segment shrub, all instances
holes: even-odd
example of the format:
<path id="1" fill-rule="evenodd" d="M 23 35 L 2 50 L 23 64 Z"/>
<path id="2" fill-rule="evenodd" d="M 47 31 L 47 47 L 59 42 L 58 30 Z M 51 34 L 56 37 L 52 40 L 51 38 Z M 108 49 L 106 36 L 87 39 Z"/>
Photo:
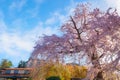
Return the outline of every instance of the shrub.
<path id="1" fill-rule="evenodd" d="M 56 76 L 52 76 L 46 79 L 47 80 L 61 80 L 60 77 Z"/>
<path id="2" fill-rule="evenodd" d="M 87 69 L 87 68 L 83 66 L 73 65 L 66 65 L 59 63 L 55 62 L 57 63 L 53 62 L 46 62 L 44 63 L 43 63 L 39 66 L 36 67 L 34 71 L 32 76 L 33 78 L 33 80 L 44 80 L 52 76 L 59 76 L 60 78 L 60 80 L 70 80 L 70 78 L 77 78 L 75 77 L 80 78 L 85 78 L 86 77 Z"/>
<path id="3" fill-rule="evenodd" d="M 48 62 L 43 64 L 42 64 L 38 67 L 36 67 L 32 75 L 33 79 L 34 80 L 44 80 L 52 76 L 59 76 L 60 78 L 60 80 L 70 80 L 71 77 L 70 74 L 69 70 L 62 64 L 58 63 L 54 63 Z"/>

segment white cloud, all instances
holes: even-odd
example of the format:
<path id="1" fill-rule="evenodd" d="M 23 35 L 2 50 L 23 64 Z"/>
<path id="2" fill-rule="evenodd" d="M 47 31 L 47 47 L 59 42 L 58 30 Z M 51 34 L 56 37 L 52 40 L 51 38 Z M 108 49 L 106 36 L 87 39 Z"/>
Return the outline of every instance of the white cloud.
<path id="1" fill-rule="evenodd" d="M 39 36 L 43 36 L 43 34 L 48 35 L 57 34 L 58 32 L 58 27 L 53 26 L 49 26 L 42 23 L 44 22 L 39 22 L 32 31 L 28 32 L 31 34 L 35 34 L 33 35 L 37 37 Z"/>
<path id="2" fill-rule="evenodd" d="M 34 0 L 37 4 L 41 4 L 44 0 Z"/>
<path id="3" fill-rule="evenodd" d="M 6 25 L 3 20 L 0 20 L 0 33 L 5 31 L 7 27 L 6 26 Z"/>
<path id="4" fill-rule="evenodd" d="M 68 16 L 70 15 L 66 14 L 61 14 L 58 12 L 56 12 L 52 15 L 56 17 L 56 19 L 55 20 L 59 22 L 61 23 L 59 24 L 62 24 L 66 21 Z"/>
<path id="5" fill-rule="evenodd" d="M 15 25 L 16 27 L 15 29 L 11 29 L 7 27 L 4 21 L 4 19 L 0 19 L 0 29 L 2 29 L 0 33 L 0 45 L 3 45 L 1 46 L 0 47 L 0 54 L 8 55 L 7 56 L 7 57 L 12 59 L 13 61 L 13 63 L 15 63 L 22 59 L 24 60 L 28 60 L 27 59 L 30 55 L 30 54 L 32 51 L 35 44 L 34 44 L 38 38 L 38 37 L 43 35 L 44 34 L 49 35 L 56 34 L 60 34 L 59 28 L 56 26 L 59 26 L 66 21 L 67 17 L 69 17 L 68 15 L 73 11 L 70 7 L 70 6 L 64 9 L 65 13 L 65 14 L 60 13 L 59 11 L 55 11 L 53 14 L 52 12 L 50 18 L 49 18 L 44 22 L 39 21 L 38 25 L 37 23 L 36 25 L 33 29 L 26 31 L 20 31 L 20 30 L 16 28 L 21 26 L 25 24 L 23 20 L 21 19 L 17 19 L 14 21 L 12 21 L 12 25 Z M 21 0 L 20 4 L 19 2 L 13 2 L 10 7 L 11 10 L 16 9 L 20 9 L 18 10 L 22 9 L 26 2 L 26 0 Z M 38 10 L 38 8 L 35 9 Z M 2 17 L 2 14 L 1 15 Z"/>
<path id="6" fill-rule="evenodd" d="M 52 18 L 47 19 L 45 23 L 48 25 L 53 24 L 55 21 L 56 20 L 55 17 L 50 17 Z"/>
<path id="7" fill-rule="evenodd" d="M 1 11 L 0 14 L 0 18 L 1 16 L 0 23 L 0 46 L 1 44 L 0 49 L 0 54 L 3 54 L 9 56 L 8 58 L 10 57 L 14 60 L 13 62 L 15 63 L 22 59 L 24 60 L 28 60 L 27 59 L 32 51 L 35 44 L 34 44 L 38 38 L 38 37 L 43 35 L 44 34 L 49 35 L 56 34 L 60 34 L 59 28 L 55 26 L 59 26 L 66 21 L 71 14 L 74 10 L 74 9 L 76 5 L 78 3 L 73 1 L 75 0 L 71 0 L 71 3 L 66 8 L 61 10 L 62 11 L 56 11 L 50 14 L 52 15 L 44 22 L 39 21 L 39 22 L 33 29 L 26 31 L 19 31 L 21 30 L 14 28 L 16 29 L 11 29 L 10 28 L 11 32 L 7 32 L 9 31 L 8 25 L 7 27 L 6 25 L 3 18 L 4 18 L 4 15 Z M 10 10 L 12 10 L 16 9 L 21 10 L 24 6 L 26 4 L 27 0 L 20 0 L 20 2 L 13 2 L 9 7 Z M 105 0 L 108 5 L 111 6 L 115 7 L 117 8 L 119 13 L 120 13 L 120 5 L 119 7 L 120 0 L 115 1 L 113 0 Z M 16 25 L 14 26 L 19 27 L 25 24 L 23 20 L 21 19 L 17 19 L 11 23 L 13 24 L 11 25 Z M 34 14 L 31 16 L 35 17 L 39 15 L 38 14 L 39 6 L 36 6 L 32 11 L 31 9 L 31 14 Z M 35 3 L 40 3 L 44 1 L 42 0 L 34 0 L 37 2 Z M 64 12 L 64 14 L 60 13 L 63 12 Z"/>
<path id="8" fill-rule="evenodd" d="M 34 0 L 35 3 L 34 8 L 30 9 L 29 8 L 26 12 L 31 15 L 32 18 L 38 17 L 38 16 L 40 9 L 41 4 L 46 0 Z"/>
<path id="9" fill-rule="evenodd" d="M 106 2 L 108 6 L 108 7 L 112 7 L 117 9 L 117 10 L 120 15 L 120 0 L 103 0 L 106 1 Z"/>
<path id="10" fill-rule="evenodd" d="M 75 8 L 78 3 L 78 2 L 73 1 L 75 0 L 70 0 L 70 2 L 69 7 L 68 5 L 65 9 L 67 13 L 68 16 L 69 14 L 69 16 L 73 14 L 71 13 L 73 13 Z"/>
<path id="11" fill-rule="evenodd" d="M 38 17 L 39 10 L 39 6 L 36 5 L 31 11 L 31 9 L 26 11 L 28 12 L 26 13 L 31 14 L 29 15 L 33 18 Z"/>
<path id="12" fill-rule="evenodd" d="M 5 52 L 6 55 L 17 55 L 15 54 L 22 52 L 20 51 L 25 51 L 31 53 L 29 52 L 33 49 L 32 48 L 33 43 L 30 42 L 32 41 L 26 38 L 30 38 L 26 36 L 25 38 L 23 33 L 23 35 L 19 35 L 16 31 L 16 33 L 12 33 L 6 32 L 7 33 L 3 32 L 5 33 L 0 34 L 1 38 L 0 36 L 0 44 L 3 46 L 0 46 L 1 52 L 0 53 Z M 22 54 L 21 56 L 23 56 Z"/>
<path id="13" fill-rule="evenodd" d="M 27 0 L 21 0 L 19 1 L 13 1 L 9 7 L 10 10 L 15 10 L 13 9 L 17 10 L 21 10 L 24 6 L 26 4 Z"/>
<path id="14" fill-rule="evenodd" d="M 46 20 L 45 23 L 47 25 L 53 25 L 57 24 L 58 26 L 66 21 L 67 16 L 66 16 L 62 14 L 59 13 L 61 12 L 55 11 L 56 12 L 52 13 L 51 17 Z"/>
<path id="15" fill-rule="evenodd" d="M 50 25 L 52 25 L 58 23 L 57 25 L 59 26 L 67 21 L 69 17 L 73 14 L 75 8 L 78 3 L 78 2 L 73 1 L 75 0 L 70 0 L 70 4 L 64 8 L 64 9 L 53 12 L 51 12 L 50 16 L 51 14 L 50 18 L 47 19 L 45 23 L 45 24 Z M 63 14 L 63 12 L 64 12 L 64 13 Z"/>
<path id="16" fill-rule="evenodd" d="M 39 36 L 43 36 L 43 34 L 50 35 L 57 33 L 58 35 L 59 30 L 58 32 L 57 28 L 55 28 L 48 26 L 44 27 L 44 24 L 41 22 L 40 22 L 32 29 L 31 30 L 22 32 L 22 31 L 16 29 L 12 29 L 9 33 L 8 27 L 5 25 L 4 21 L 1 21 L 0 24 L 1 26 L 0 27 L 2 30 L 2 32 L 0 34 L 0 54 L 3 54 L 4 55 L 3 58 L 6 56 L 9 58 L 12 58 L 13 62 L 14 63 L 15 63 L 21 60 L 21 59 L 26 60 L 29 58 L 30 54 L 32 51 L 36 41 L 37 41 L 37 40 Z M 16 60 L 13 59 L 15 58 Z"/>

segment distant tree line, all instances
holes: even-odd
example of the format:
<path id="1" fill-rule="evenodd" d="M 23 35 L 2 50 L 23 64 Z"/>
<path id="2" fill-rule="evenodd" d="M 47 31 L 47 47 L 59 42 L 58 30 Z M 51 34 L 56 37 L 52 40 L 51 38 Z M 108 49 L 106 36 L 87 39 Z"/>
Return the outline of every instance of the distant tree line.
<path id="1" fill-rule="evenodd" d="M 7 59 L 2 59 L 0 62 L 0 69 L 9 68 L 13 67 L 13 65 L 12 61 L 11 61 Z M 17 69 L 18 68 L 25 68 L 27 66 L 27 62 L 22 60 L 18 63 Z"/>

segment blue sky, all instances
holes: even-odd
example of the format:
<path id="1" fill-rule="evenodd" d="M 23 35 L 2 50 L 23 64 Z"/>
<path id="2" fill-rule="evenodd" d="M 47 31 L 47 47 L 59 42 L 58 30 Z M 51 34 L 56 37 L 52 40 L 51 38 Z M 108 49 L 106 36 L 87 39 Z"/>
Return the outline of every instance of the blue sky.
<path id="1" fill-rule="evenodd" d="M 22 60 L 28 60 L 29 57 L 32 52 L 33 48 L 35 44 L 35 41 L 37 41 L 39 36 L 41 36 L 44 34 L 49 35 L 54 34 L 58 34 L 59 36 L 60 32 L 59 29 L 61 24 L 66 20 L 73 11 L 73 10 L 77 3 L 81 3 L 88 2 L 92 4 L 92 8 L 93 8 L 97 7 L 103 9 L 101 10 L 105 10 L 110 6 L 111 6 L 118 9 L 119 14 L 120 12 L 120 8 L 119 3 L 120 5 L 120 0 L 115 1 L 113 0 L 0 0 L 0 46 L 0 60 L 3 59 L 8 59 L 12 61 L 15 67 L 21 59 Z"/>

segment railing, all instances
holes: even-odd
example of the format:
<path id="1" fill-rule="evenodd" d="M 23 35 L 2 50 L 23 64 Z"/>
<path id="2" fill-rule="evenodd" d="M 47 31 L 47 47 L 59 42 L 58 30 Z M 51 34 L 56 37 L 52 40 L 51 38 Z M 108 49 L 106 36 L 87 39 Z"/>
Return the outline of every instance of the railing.
<path id="1" fill-rule="evenodd" d="M 6 68 L 1 70 L 0 71 L 0 78 L 13 78 L 11 77 L 16 78 L 26 78 L 30 77 L 30 76 L 32 69 L 30 68 Z"/>

